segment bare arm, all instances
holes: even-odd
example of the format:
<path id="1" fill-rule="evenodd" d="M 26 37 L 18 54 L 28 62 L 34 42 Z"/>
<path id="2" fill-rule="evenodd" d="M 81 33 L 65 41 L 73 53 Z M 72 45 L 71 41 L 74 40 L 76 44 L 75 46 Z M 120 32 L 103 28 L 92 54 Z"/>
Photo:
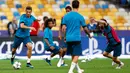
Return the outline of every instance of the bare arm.
<path id="1" fill-rule="evenodd" d="M 48 47 L 50 47 L 51 50 L 54 50 L 55 48 L 49 44 L 49 43 L 48 39 L 44 39 L 44 40 Z"/>
<path id="2" fill-rule="evenodd" d="M 48 39 L 44 39 L 44 40 L 48 47 L 50 47 L 50 45 Z"/>
<path id="3" fill-rule="evenodd" d="M 37 30 L 33 27 L 29 27 L 27 26 L 23 24 L 25 23 L 21 23 L 20 26 L 21 28 L 28 29 L 36 31 Z"/>
<path id="4" fill-rule="evenodd" d="M 59 26 L 59 35 L 58 37 L 61 41 L 61 26 Z"/>
<path id="5" fill-rule="evenodd" d="M 90 38 L 92 38 L 89 31 L 87 27 L 85 27 L 83 28 L 85 32 L 88 36 Z"/>

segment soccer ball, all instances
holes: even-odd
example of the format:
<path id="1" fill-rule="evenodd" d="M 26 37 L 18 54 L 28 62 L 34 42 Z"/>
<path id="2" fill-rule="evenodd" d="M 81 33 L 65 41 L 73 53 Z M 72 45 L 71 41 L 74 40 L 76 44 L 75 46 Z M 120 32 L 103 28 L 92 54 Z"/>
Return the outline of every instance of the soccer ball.
<path id="1" fill-rule="evenodd" d="M 13 64 L 14 69 L 20 69 L 21 67 L 21 63 L 17 61 Z"/>

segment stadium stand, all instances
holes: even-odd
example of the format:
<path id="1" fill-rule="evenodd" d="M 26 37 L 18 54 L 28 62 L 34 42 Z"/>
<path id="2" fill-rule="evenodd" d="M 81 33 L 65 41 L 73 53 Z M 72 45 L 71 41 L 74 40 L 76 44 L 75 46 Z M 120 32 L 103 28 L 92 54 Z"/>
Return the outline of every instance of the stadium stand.
<path id="1" fill-rule="evenodd" d="M 50 17 L 56 18 L 57 22 L 57 26 L 59 26 L 61 21 L 61 18 L 64 16 L 65 12 L 64 8 L 68 5 L 72 4 L 71 3 L 70 0 L 0 0 L 0 30 L 7 30 L 6 25 L 7 27 L 6 23 L 12 20 L 13 17 L 17 17 L 15 18 L 19 19 L 20 15 L 24 13 L 24 8 L 29 5 L 32 6 L 33 10 L 33 15 L 37 17 L 49 16 Z M 86 21 L 86 23 L 89 23 L 88 18 L 91 17 L 96 17 L 94 18 L 99 19 L 103 18 L 107 19 L 111 26 L 112 26 L 118 30 L 128 30 L 128 28 L 130 25 L 130 12 L 128 12 L 123 8 L 118 8 L 113 4 L 111 4 L 107 2 L 102 0 L 103 1 L 97 0 L 80 0 L 81 5 L 79 11 L 84 17 Z M 58 30 L 58 27 L 55 27 L 54 30 Z"/>

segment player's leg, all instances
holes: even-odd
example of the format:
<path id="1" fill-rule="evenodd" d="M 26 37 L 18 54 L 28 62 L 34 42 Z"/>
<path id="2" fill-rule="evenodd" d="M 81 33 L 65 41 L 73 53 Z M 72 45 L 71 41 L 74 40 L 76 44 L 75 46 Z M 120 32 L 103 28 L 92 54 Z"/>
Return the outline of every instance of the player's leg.
<path id="1" fill-rule="evenodd" d="M 14 39 L 14 41 L 12 51 L 11 64 L 14 64 L 14 60 L 16 51 L 17 49 L 20 45 L 22 41 L 22 39 L 15 36 Z"/>
<path id="2" fill-rule="evenodd" d="M 29 36 L 27 37 L 25 37 L 23 41 L 24 45 L 25 44 L 27 48 L 27 57 L 28 57 L 27 61 L 27 65 L 25 66 L 32 68 L 33 68 L 32 64 L 30 63 L 32 54 L 32 42 Z"/>
<path id="3" fill-rule="evenodd" d="M 57 64 L 57 67 L 60 67 L 63 63 L 64 62 L 63 57 L 63 49 L 61 47 L 59 50 L 59 54 L 60 58 Z M 57 49 L 59 48 L 57 47 L 56 47 Z"/>
<path id="4" fill-rule="evenodd" d="M 119 60 L 118 57 L 119 56 L 121 55 L 121 44 L 120 44 L 116 46 L 115 45 L 114 50 L 113 59 L 112 60 L 119 65 L 115 68 L 118 69 L 120 69 L 123 65 L 124 67 L 124 63 Z"/>
<path id="5" fill-rule="evenodd" d="M 104 52 L 103 51 L 103 56 L 107 57 L 108 58 L 112 59 L 113 57 L 110 53 L 112 50 L 113 52 L 113 47 L 112 46 L 108 44 L 108 45 Z"/>
<path id="6" fill-rule="evenodd" d="M 51 66 L 52 65 L 51 62 L 51 58 L 55 56 L 57 54 L 52 53 L 49 57 L 44 60 Z"/>
<path id="7" fill-rule="evenodd" d="M 82 53 L 81 42 L 73 42 L 66 44 L 69 46 L 67 47 L 69 52 L 71 53 L 72 57 L 72 62 L 68 73 L 73 73 L 73 69 L 74 71 L 75 67 L 78 73 L 82 73 L 83 70 L 81 70 L 78 64 L 78 59 L 79 57 Z M 69 49 L 70 49 L 70 50 L 69 51 Z"/>
<path id="8" fill-rule="evenodd" d="M 104 56 L 111 59 L 114 57 L 108 52 L 104 51 L 103 53 L 103 57 Z"/>

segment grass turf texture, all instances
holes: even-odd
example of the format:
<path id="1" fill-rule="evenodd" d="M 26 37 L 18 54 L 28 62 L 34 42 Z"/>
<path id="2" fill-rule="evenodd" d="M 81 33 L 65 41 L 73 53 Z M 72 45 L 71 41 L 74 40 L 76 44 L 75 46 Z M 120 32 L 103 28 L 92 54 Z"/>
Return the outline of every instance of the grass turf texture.
<path id="1" fill-rule="evenodd" d="M 11 64 L 10 65 L 10 60 L 0 60 L 0 73 L 67 73 L 70 65 L 71 60 L 67 60 L 67 59 L 65 60 L 66 62 L 69 66 L 67 67 L 63 67 L 57 68 L 56 63 L 57 65 L 58 60 L 57 59 L 53 59 L 55 60 L 52 60 L 52 66 L 50 66 L 43 60 L 33 60 L 32 63 L 34 66 L 34 68 L 32 69 L 26 67 L 26 61 L 24 60 L 17 60 L 20 61 L 22 64 L 22 68 L 18 70 L 14 70 Z M 130 62 L 129 62 L 130 60 L 128 59 L 122 59 L 122 60 L 125 64 L 125 65 L 122 69 L 118 70 L 115 69 L 116 66 L 112 67 L 114 66 L 111 66 L 111 60 L 109 59 L 95 59 L 89 62 L 83 63 L 82 64 L 80 60 L 79 63 L 79 64 L 81 68 L 85 70 L 85 72 L 83 73 L 129 73 L 130 71 Z M 74 73 L 77 73 L 75 70 Z"/>

